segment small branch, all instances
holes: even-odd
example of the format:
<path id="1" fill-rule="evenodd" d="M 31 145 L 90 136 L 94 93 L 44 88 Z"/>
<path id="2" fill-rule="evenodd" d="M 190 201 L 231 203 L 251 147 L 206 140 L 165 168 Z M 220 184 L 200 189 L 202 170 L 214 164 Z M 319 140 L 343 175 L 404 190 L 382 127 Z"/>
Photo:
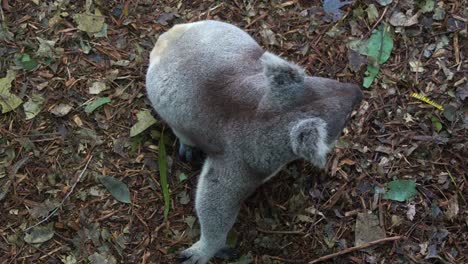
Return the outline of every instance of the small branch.
<path id="1" fill-rule="evenodd" d="M 305 261 L 301 260 L 288 259 L 275 256 L 265 255 L 264 256 L 270 259 L 279 261 L 285 263 L 305 263 L 303 262 Z"/>
<path id="2" fill-rule="evenodd" d="M 254 19 L 243 28 L 246 29 L 247 29 L 260 20 L 264 19 L 268 14 L 269 13 L 265 13 L 261 15 Z"/>
<path id="3" fill-rule="evenodd" d="M 91 156 L 90 156 L 83 169 L 74 183 L 69 191 L 66 195 L 62 200 L 60 204 L 55 208 L 43 219 L 34 225 L 25 229 L 24 232 L 26 232 L 35 227 L 45 222 L 49 219 L 62 207 L 64 203 L 68 198 L 74 190 L 78 183 L 80 181 L 88 167 L 89 164 L 93 157 Z"/>
<path id="4" fill-rule="evenodd" d="M 293 235 L 304 235 L 304 232 L 302 231 L 283 231 L 267 230 L 259 228 L 257 228 L 258 231 L 263 233 L 272 234 L 276 234 Z"/>
<path id="5" fill-rule="evenodd" d="M 0 6 L 0 17 L 2 24 L 5 20 L 3 9 L 1 3 Z"/>
<path id="6" fill-rule="evenodd" d="M 372 32 L 380 23 L 384 17 L 387 12 L 389 6 L 386 6 L 383 12 L 382 11 L 382 15 L 379 18 L 366 35 L 365 38 L 367 38 L 371 33 L 372 35 Z"/>
<path id="7" fill-rule="evenodd" d="M 359 250 L 378 244 L 386 242 L 398 240 L 404 237 L 402 236 L 393 236 L 395 237 L 390 237 L 377 240 L 362 244 L 363 245 L 348 248 L 338 252 L 332 254 L 326 255 L 312 261 L 308 262 L 308 264 L 312 264 L 324 261 L 335 257 L 349 253 L 354 251 Z"/>

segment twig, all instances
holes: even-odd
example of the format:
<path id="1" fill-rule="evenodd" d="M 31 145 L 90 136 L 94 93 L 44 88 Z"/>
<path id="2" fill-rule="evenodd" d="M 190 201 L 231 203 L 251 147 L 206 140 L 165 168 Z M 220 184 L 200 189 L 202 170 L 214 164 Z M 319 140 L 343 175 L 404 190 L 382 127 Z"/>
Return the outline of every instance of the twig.
<path id="1" fill-rule="evenodd" d="M 372 32 L 380 23 L 385 15 L 387 11 L 389 6 L 386 6 L 383 12 L 382 13 L 382 14 L 376 22 L 368 32 L 364 38 L 367 38 L 371 33 L 372 35 Z"/>
<path id="2" fill-rule="evenodd" d="M 267 13 L 265 13 L 261 15 L 254 19 L 243 28 L 247 29 L 254 24 L 260 20 L 264 18 L 269 14 Z"/>
<path id="3" fill-rule="evenodd" d="M 320 262 L 342 255 L 358 250 L 359 250 L 378 244 L 385 242 L 398 240 L 404 237 L 402 236 L 393 236 L 395 237 L 391 237 L 380 239 L 366 243 L 363 244 L 359 246 L 351 247 L 335 253 L 323 256 L 319 258 L 312 261 L 308 262 L 308 264 L 312 264 Z"/>
<path id="4" fill-rule="evenodd" d="M 24 232 L 26 232 L 35 227 L 45 222 L 49 219 L 62 207 L 64 203 L 68 198 L 74 190 L 78 183 L 80 181 L 88 167 L 89 164 L 93 157 L 94 156 L 90 156 L 83 169 L 79 175 L 77 179 L 72 186 L 70 190 L 62 200 L 60 204 L 56 207 L 43 219 L 34 225 L 25 229 Z"/>
<path id="5" fill-rule="evenodd" d="M 4 22 L 5 21 L 3 9 L 0 3 L 0 16 L 1 22 Z"/>
<path id="6" fill-rule="evenodd" d="M 273 260 L 282 261 L 280 262 L 287 263 L 304 263 L 304 261 L 302 260 L 288 259 L 275 256 L 265 255 L 264 256 Z"/>
<path id="7" fill-rule="evenodd" d="M 445 168 L 451 180 L 460 196 L 463 200 L 465 203 L 466 205 L 466 201 L 461 191 L 460 190 L 460 189 L 451 173 L 447 168 L 445 165 Z"/>
<path id="8" fill-rule="evenodd" d="M 304 232 L 302 231 L 283 231 L 267 230 L 259 228 L 257 228 L 257 230 L 263 233 L 272 234 L 276 234 L 293 235 L 304 235 Z"/>
<path id="9" fill-rule="evenodd" d="M 415 83 L 418 84 L 419 84 L 418 75 L 420 66 L 422 68 L 423 68 L 421 60 L 423 54 L 425 49 L 426 49 L 427 45 L 428 44 L 424 44 L 423 48 L 418 58 L 418 65 L 416 69 L 415 78 Z"/>

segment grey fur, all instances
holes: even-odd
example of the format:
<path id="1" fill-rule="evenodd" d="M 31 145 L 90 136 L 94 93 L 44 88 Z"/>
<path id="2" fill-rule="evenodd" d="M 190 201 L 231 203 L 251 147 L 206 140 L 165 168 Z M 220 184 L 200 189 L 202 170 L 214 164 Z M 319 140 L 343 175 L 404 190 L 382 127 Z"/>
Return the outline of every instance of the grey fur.
<path id="1" fill-rule="evenodd" d="M 267 80 L 268 94 L 264 98 L 268 98 L 267 104 L 271 106 L 272 105 L 284 109 L 294 106 L 299 97 L 303 95 L 304 91 L 304 86 L 305 74 L 303 69 L 296 65 L 290 63 L 269 52 L 265 52 L 260 58 L 263 68 L 263 73 Z"/>
<path id="2" fill-rule="evenodd" d="M 160 36 L 152 52 L 146 80 L 148 96 L 157 113 L 166 121 L 183 144 L 200 148 L 207 156 L 198 184 L 195 205 L 201 228 L 201 239 L 181 254 L 186 257 L 184 264 L 204 264 L 219 250 L 224 247 L 227 234 L 235 221 L 241 202 L 259 186 L 273 176 L 288 162 L 301 158 L 309 160 L 317 166 L 324 166 L 327 153 L 344 126 L 352 110 L 361 100 L 362 94 L 358 86 L 327 79 L 306 76 L 302 68 L 263 50 L 247 33 L 230 24 L 213 21 L 203 21 L 179 25 Z"/>

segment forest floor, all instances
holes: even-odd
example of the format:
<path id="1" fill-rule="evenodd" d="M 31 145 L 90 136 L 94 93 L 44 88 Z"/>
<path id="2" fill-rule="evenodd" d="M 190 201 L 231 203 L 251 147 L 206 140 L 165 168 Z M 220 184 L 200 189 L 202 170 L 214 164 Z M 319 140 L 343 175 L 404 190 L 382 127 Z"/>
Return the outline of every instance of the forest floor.
<path id="1" fill-rule="evenodd" d="M 182 162 L 177 155 L 178 142 L 162 120 L 152 120 L 150 112 L 158 119 L 145 96 L 145 76 L 149 54 L 158 36 L 175 24 L 208 19 L 227 21 L 249 32 L 263 47 L 303 66 L 309 74 L 363 85 L 364 99 L 328 159 L 326 170 L 317 170 L 304 160 L 291 163 L 275 178 L 257 190 L 243 205 L 228 242 L 240 251 L 241 257 L 236 263 L 303 263 L 371 241 L 400 236 L 394 240 L 347 253 L 326 261 L 336 263 L 468 263 L 467 162 L 468 95 L 467 64 L 467 7 L 464 1 L 363 0 L 341 2 L 337 0 L 246 1 L 240 0 L 225 1 L 129 0 L 124 1 L 0 0 L 0 263 L 176 263 L 175 253 L 197 241 L 199 230 L 193 203 L 199 166 Z M 161 160 L 167 165 L 170 205 L 168 217 L 164 219 L 164 200 L 160 182 Z M 160 139 L 165 142 L 167 158 L 161 159 Z M 413 96 L 413 92 L 430 100 L 429 104 Z M 225 263 L 222 259 L 211 263 Z"/>

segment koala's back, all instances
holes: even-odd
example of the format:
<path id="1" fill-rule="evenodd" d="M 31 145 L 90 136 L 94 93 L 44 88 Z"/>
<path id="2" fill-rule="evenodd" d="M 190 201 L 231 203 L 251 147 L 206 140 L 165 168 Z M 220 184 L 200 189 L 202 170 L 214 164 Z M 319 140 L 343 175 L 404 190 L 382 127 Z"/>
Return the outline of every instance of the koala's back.
<path id="1" fill-rule="evenodd" d="M 160 36 L 150 56 L 150 64 L 147 76 L 147 90 L 149 98 L 158 114 L 170 125 L 179 137 L 185 138 L 194 145 L 205 149 L 216 146 L 222 147 L 224 138 L 223 131 L 232 128 L 227 120 L 234 122 L 238 118 L 244 118 L 257 108 L 259 99 L 265 92 L 266 86 L 259 59 L 265 51 L 247 33 L 232 25 L 225 23 L 213 21 L 202 21 L 193 23 L 176 25 L 170 30 Z M 193 142 L 201 138 L 207 138 L 207 142 Z"/>

